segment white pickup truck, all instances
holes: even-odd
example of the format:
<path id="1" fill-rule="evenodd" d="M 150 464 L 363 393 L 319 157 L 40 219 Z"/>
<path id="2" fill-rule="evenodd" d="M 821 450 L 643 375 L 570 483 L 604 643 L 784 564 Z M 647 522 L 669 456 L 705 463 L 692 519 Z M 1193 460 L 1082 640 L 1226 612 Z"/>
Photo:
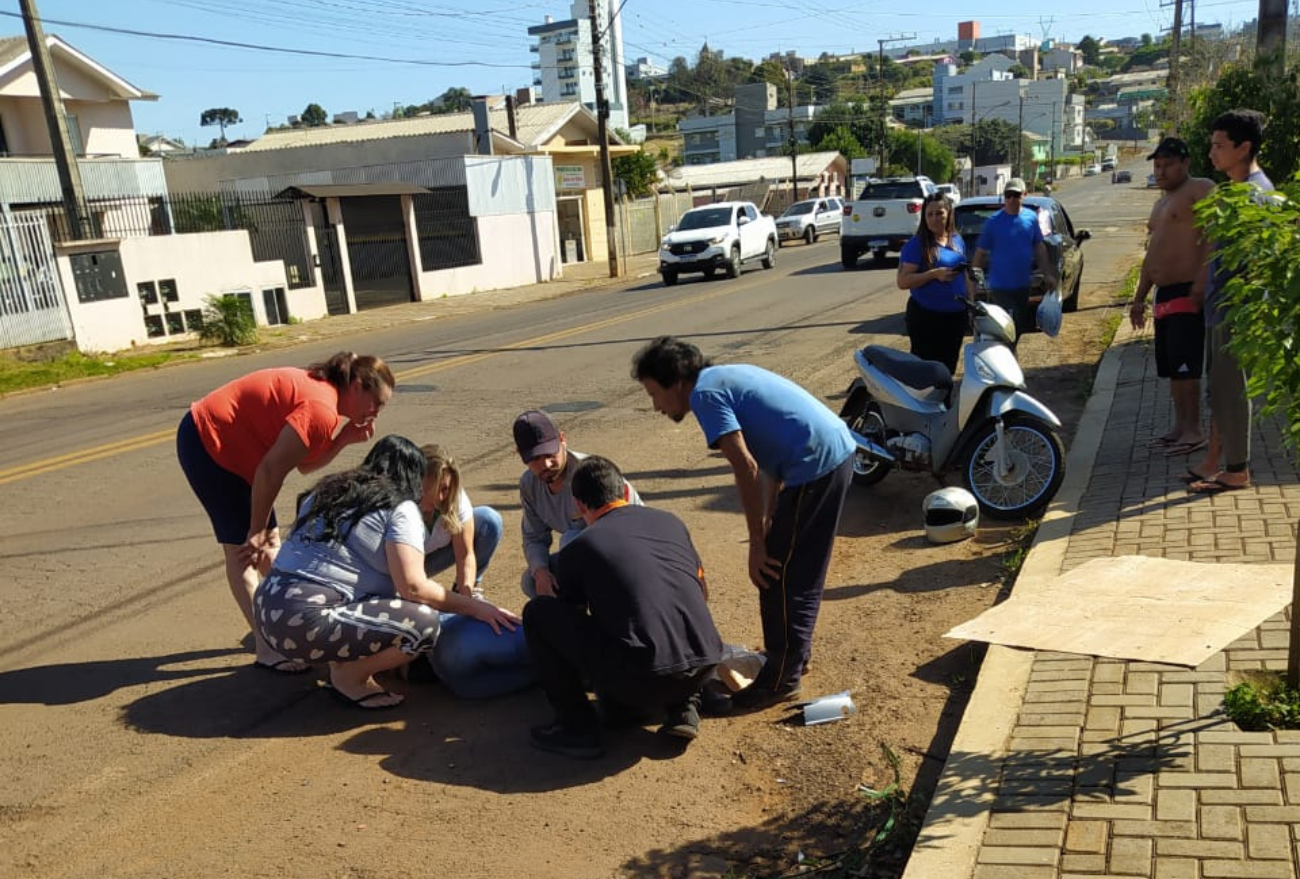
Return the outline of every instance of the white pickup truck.
<path id="1" fill-rule="evenodd" d="M 937 191 L 935 184 L 927 176 L 915 176 L 868 181 L 857 200 L 845 203 L 841 225 L 840 241 L 842 266 L 846 269 L 854 268 L 860 255 L 870 252 L 877 261 L 883 260 L 887 252 L 899 252 L 903 246 L 917 231 L 921 217 L 922 204 L 925 197 Z"/>
<path id="2" fill-rule="evenodd" d="M 752 202 L 718 202 L 684 212 L 678 222 L 662 240 L 659 252 L 659 271 L 666 287 L 674 285 L 681 274 L 702 273 L 708 278 L 720 269 L 730 278 L 738 277 L 745 262 L 760 260 L 764 269 L 773 267 L 778 244 L 777 231 L 773 218 L 760 214 Z"/>

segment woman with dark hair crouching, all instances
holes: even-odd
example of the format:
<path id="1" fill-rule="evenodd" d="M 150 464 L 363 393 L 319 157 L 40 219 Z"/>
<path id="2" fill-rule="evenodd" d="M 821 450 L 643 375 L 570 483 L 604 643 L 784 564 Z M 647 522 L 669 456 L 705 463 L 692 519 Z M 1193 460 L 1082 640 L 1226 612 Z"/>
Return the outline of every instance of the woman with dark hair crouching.
<path id="1" fill-rule="evenodd" d="M 328 664 L 330 691 L 343 702 L 365 709 L 392 708 L 405 697 L 385 690 L 373 677 L 434 650 L 441 631 L 440 610 L 481 621 L 495 633 L 516 633 L 522 639 L 519 616 L 480 599 L 459 594 L 426 577 L 424 570 L 425 527 L 419 505 L 426 468 L 425 455 L 414 443 L 400 436 L 387 436 L 377 442 L 361 467 L 326 477 L 300 499 L 298 517 L 271 570 L 254 595 L 255 626 L 267 643 L 282 656 L 314 665 Z"/>

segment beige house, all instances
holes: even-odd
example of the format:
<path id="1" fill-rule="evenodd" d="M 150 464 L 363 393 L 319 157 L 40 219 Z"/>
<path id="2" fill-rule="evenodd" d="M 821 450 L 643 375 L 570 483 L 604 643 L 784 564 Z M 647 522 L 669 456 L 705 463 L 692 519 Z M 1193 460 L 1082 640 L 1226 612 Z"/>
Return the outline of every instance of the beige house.
<path id="1" fill-rule="evenodd" d="M 483 206 L 498 194 L 536 210 L 554 210 L 554 240 L 560 264 L 608 258 L 596 115 L 579 103 L 524 105 L 513 109 L 503 96 L 485 99 L 486 112 L 476 125 L 474 112 L 272 130 L 236 154 L 168 160 L 165 170 L 169 187 L 174 192 L 205 190 L 276 192 L 304 185 L 386 185 L 407 183 L 437 191 L 443 187 L 468 185 L 465 157 L 531 157 L 548 159 L 553 205 L 540 203 L 535 192 L 468 192 L 466 198 Z M 317 208 L 317 221 L 346 213 L 346 206 L 327 194 Z M 639 146 L 622 144 L 611 131 L 612 157 L 639 152 Z M 559 273 L 543 272 L 534 278 L 512 278 L 513 283 L 548 280 Z M 479 290 L 505 285 L 489 279 Z M 364 190 L 352 189 L 347 198 L 362 198 Z M 436 285 L 438 293 L 461 292 Z M 422 298 L 418 283 L 411 298 Z"/>

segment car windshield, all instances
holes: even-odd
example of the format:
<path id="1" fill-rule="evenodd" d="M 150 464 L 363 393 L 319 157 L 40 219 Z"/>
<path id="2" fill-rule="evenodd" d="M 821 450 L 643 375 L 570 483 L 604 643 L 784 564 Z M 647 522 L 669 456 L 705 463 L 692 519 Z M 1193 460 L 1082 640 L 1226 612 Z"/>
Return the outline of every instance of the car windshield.
<path id="1" fill-rule="evenodd" d="M 732 214 L 732 207 L 724 208 L 711 208 L 689 211 L 683 214 L 677 228 L 681 230 L 688 230 L 709 228 L 730 225 Z"/>
<path id="2" fill-rule="evenodd" d="M 869 200 L 922 199 L 921 186 L 917 181 L 881 181 L 867 184 L 862 191 L 860 199 Z"/>
<path id="3" fill-rule="evenodd" d="M 794 216 L 807 214 L 812 212 L 814 206 L 814 202 L 801 202 L 790 206 L 781 216 Z"/>
<path id="4" fill-rule="evenodd" d="M 987 221 L 1003 209 L 1001 204 L 993 204 L 972 206 L 968 209 L 964 203 L 959 205 L 955 214 L 955 222 L 958 231 L 964 238 L 978 236 Z M 1036 206 L 1026 205 L 1038 213 L 1041 228 L 1045 234 L 1050 234 L 1050 225 L 1044 222 L 1043 214 Z"/>

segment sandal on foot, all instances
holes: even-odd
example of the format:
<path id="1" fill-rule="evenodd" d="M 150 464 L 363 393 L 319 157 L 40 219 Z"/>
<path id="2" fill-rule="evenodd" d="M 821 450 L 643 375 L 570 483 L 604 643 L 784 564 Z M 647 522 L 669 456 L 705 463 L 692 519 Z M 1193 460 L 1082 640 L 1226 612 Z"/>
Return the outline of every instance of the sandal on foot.
<path id="1" fill-rule="evenodd" d="M 256 660 L 253 664 L 253 668 L 264 671 L 290 675 L 304 674 L 312 670 L 312 666 L 300 660 L 284 658 L 270 662 Z"/>
<path id="2" fill-rule="evenodd" d="M 1188 485 L 1188 492 L 1195 494 L 1203 494 L 1210 495 L 1249 488 L 1249 483 L 1238 485 L 1225 482 L 1215 478 L 1193 482 Z"/>
<path id="3" fill-rule="evenodd" d="M 1165 447 L 1164 453 L 1166 457 L 1173 457 L 1187 455 L 1205 448 L 1207 444 L 1206 440 L 1192 442 L 1181 442 L 1172 444 Z"/>
<path id="4" fill-rule="evenodd" d="M 323 685 L 327 692 L 342 703 L 351 707 L 363 710 L 376 711 L 392 709 L 397 707 L 404 702 L 404 697 L 400 698 L 398 702 L 381 704 L 374 704 L 375 700 L 399 695 L 386 690 L 373 691 L 356 698 L 351 697 L 331 685 Z"/>

